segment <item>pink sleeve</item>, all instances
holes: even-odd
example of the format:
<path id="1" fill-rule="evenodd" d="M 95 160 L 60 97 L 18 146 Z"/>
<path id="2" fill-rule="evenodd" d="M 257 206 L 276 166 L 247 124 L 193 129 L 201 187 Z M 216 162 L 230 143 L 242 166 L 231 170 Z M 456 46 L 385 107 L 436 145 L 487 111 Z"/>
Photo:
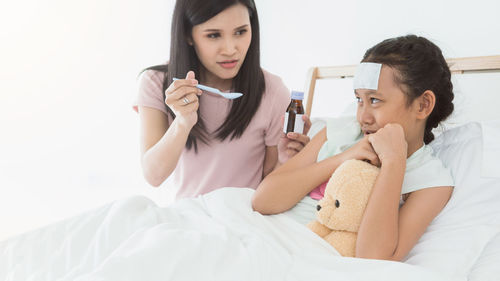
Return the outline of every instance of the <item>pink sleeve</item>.
<path id="1" fill-rule="evenodd" d="M 266 86 L 265 95 L 269 95 L 271 102 L 268 102 L 269 106 L 266 110 L 269 114 L 270 121 L 267 129 L 265 133 L 265 146 L 276 146 L 278 143 L 283 130 L 283 125 L 280 118 L 284 115 L 287 108 L 290 102 L 290 93 L 288 89 L 284 84 L 281 79 L 277 76 L 264 72 L 269 77 L 266 81 Z"/>
<path id="2" fill-rule="evenodd" d="M 166 110 L 166 106 L 163 99 L 163 73 L 151 70 L 148 70 L 141 74 L 139 81 L 139 85 L 138 94 L 134 103 L 133 104 L 133 109 L 138 112 L 138 106 L 144 106 L 153 108 L 161 111 L 168 115 Z"/>

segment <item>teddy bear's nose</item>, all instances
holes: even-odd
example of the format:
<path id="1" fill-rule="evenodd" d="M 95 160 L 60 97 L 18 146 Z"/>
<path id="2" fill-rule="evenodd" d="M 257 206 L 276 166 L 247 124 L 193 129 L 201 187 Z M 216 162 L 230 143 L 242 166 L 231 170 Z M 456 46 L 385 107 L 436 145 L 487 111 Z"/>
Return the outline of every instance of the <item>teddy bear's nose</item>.
<path id="1" fill-rule="evenodd" d="M 318 210 L 316 211 L 320 211 L 321 207 L 320 205 L 317 205 L 316 209 Z"/>

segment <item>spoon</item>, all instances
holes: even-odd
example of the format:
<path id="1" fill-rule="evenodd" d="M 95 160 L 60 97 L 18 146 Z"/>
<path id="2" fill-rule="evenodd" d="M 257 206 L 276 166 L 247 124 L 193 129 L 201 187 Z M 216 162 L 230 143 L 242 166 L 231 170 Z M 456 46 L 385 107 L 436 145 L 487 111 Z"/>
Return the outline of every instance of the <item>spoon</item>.
<path id="1" fill-rule="evenodd" d="M 225 93 L 215 88 L 209 87 L 201 84 L 197 84 L 195 87 L 199 88 L 199 89 L 218 94 L 227 99 L 235 99 L 240 97 L 244 94 L 236 92 Z M 174 82 L 176 80 L 179 80 L 179 78 L 173 78 Z"/>

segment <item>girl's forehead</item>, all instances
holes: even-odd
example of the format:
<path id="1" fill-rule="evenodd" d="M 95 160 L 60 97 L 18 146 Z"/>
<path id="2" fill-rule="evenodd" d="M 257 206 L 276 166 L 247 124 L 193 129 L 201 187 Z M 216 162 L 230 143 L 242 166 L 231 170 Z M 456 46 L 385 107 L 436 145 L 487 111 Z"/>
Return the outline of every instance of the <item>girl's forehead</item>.
<path id="1" fill-rule="evenodd" d="M 357 67 L 353 82 L 353 87 L 356 94 L 362 94 L 383 95 L 385 92 L 394 90 L 395 88 L 399 88 L 395 81 L 396 81 L 395 76 L 396 74 L 394 69 L 388 66 L 379 63 L 363 62 Z"/>
<path id="2" fill-rule="evenodd" d="M 397 73 L 395 69 L 387 66 L 383 66 L 380 75 L 379 83 L 379 87 L 378 90 L 381 91 L 384 89 L 391 89 L 395 88 L 400 89 L 400 87 L 396 82 L 396 77 Z"/>
<path id="3" fill-rule="evenodd" d="M 362 62 L 357 66 L 356 71 L 354 76 L 353 85 L 354 90 L 361 89 L 373 90 L 377 91 L 382 65 L 383 64 L 378 63 L 366 62 Z"/>

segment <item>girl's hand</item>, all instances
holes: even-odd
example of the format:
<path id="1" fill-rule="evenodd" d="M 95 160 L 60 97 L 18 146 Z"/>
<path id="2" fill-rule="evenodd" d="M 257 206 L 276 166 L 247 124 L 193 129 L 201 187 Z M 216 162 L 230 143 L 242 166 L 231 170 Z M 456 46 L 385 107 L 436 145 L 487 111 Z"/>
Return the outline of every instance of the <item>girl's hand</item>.
<path id="1" fill-rule="evenodd" d="M 282 135 L 278 144 L 278 159 L 281 164 L 285 163 L 285 162 L 291 158 L 299 152 L 309 143 L 310 139 L 307 135 L 311 126 L 311 121 L 307 115 L 303 115 L 302 118 L 304 122 L 304 128 L 302 134 L 295 132 L 290 132 L 287 134 L 282 133 Z M 284 115 L 281 118 L 281 123 L 284 123 Z"/>
<path id="2" fill-rule="evenodd" d="M 375 133 L 368 135 L 368 140 L 380 159 L 381 165 L 387 161 L 406 161 L 407 157 L 408 144 L 407 144 L 404 131 L 401 125 L 395 123 L 391 123 L 386 125 Z"/>
<path id="3" fill-rule="evenodd" d="M 187 73 L 186 79 L 177 80 L 170 84 L 165 93 L 166 94 L 165 103 L 175 114 L 178 121 L 185 125 L 190 129 L 196 124 L 198 118 L 197 111 L 199 104 L 198 96 L 201 95 L 202 91 L 195 87 L 198 83 L 192 70 Z"/>
<path id="4" fill-rule="evenodd" d="M 381 164 L 379 157 L 374 149 L 368 139 L 369 136 L 364 136 L 360 141 L 345 151 L 339 154 L 343 162 L 351 159 L 355 159 L 365 161 L 371 163 L 371 164 L 379 167 Z"/>

